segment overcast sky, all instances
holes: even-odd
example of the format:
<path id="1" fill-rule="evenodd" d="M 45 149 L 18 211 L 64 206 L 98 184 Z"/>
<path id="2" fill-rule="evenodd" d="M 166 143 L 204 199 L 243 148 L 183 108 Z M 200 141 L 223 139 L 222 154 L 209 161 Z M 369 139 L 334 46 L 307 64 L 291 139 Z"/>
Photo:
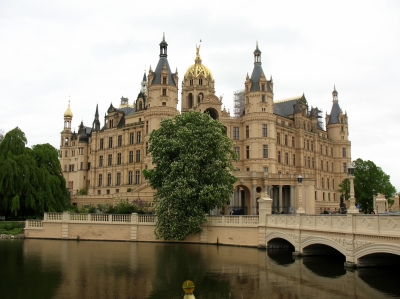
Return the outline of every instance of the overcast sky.
<path id="1" fill-rule="evenodd" d="M 102 117 L 110 104 L 119 105 L 121 96 L 128 97 L 131 104 L 137 96 L 145 67 L 155 67 L 158 61 L 159 45 L 164 31 L 168 45 L 168 59 L 172 70 L 178 69 L 179 87 L 187 68 L 194 63 L 196 45 L 202 40 L 200 53 L 204 64 L 213 72 L 217 96 L 223 95 L 223 105 L 233 113 L 233 92 L 244 88 L 246 74 L 252 75 L 253 53 L 257 39 L 262 53 L 262 66 L 266 77 L 272 75 L 274 82 L 274 99 L 279 100 L 300 95 L 304 92 L 309 104 L 329 113 L 332 105 L 332 94 L 334 83 L 339 94 L 339 104 L 343 111 L 347 111 L 353 159 L 371 160 L 391 176 L 391 183 L 400 191 L 399 157 L 400 141 L 399 135 L 400 119 L 398 115 L 399 104 L 400 56 L 400 1 L 204 1 L 12 1 L 0 0 L 0 130 L 6 132 L 18 126 L 25 132 L 29 145 L 49 143 L 58 148 L 63 127 L 63 116 L 70 96 L 74 129 L 83 120 L 85 125 L 91 126 L 97 102 Z"/>

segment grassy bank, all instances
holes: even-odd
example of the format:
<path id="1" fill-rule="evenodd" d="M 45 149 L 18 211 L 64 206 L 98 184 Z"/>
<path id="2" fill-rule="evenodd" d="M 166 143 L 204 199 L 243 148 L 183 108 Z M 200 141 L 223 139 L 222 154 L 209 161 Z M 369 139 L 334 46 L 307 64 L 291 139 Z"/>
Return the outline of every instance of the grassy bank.
<path id="1" fill-rule="evenodd" d="M 0 234 L 14 235 L 23 234 L 23 230 L 25 223 L 23 222 L 0 222 Z"/>

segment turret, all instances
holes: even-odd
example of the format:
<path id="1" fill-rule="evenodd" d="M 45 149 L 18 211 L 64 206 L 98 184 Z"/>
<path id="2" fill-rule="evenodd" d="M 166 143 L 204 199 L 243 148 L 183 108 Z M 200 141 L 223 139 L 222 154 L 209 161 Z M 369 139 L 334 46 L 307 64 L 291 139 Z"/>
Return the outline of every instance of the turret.
<path id="1" fill-rule="evenodd" d="M 98 109 L 98 105 L 97 103 L 96 108 L 94 120 L 92 124 L 92 130 L 95 131 L 100 131 L 100 125 Z"/>

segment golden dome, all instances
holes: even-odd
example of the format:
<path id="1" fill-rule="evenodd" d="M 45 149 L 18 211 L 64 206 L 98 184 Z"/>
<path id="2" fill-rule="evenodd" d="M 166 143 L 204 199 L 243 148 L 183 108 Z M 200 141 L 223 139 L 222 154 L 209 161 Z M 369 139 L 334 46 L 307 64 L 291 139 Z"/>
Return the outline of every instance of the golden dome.
<path id="1" fill-rule="evenodd" d="M 68 104 L 68 107 L 64 114 L 64 117 L 68 117 L 72 118 L 73 116 L 73 114 L 70 108 L 70 101 Z"/>
<path id="2" fill-rule="evenodd" d="M 190 78 L 188 77 L 195 78 L 199 77 L 208 78 L 212 80 L 213 80 L 213 77 L 211 72 L 207 67 L 202 64 L 202 61 L 199 54 L 200 46 L 196 46 L 196 55 L 195 64 L 194 64 L 188 68 L 184 76 L 185 79 Z"/>

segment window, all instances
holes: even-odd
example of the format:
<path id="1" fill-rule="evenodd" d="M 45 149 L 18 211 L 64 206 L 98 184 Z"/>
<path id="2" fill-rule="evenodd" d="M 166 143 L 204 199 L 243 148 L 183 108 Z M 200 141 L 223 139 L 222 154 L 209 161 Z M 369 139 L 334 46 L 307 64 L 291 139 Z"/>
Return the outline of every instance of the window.
<path id="1" fill-rule="evenodd" d="M 119 153 L 117 155 L 117 163 L 119 166 L 122 162 L 122 155 L 123 154 Z"/>
<path id="2" fill-rule="evenodd" d="M 234 147 L 234 152 L 236 153 L 238 161 L 239 159 L 240 161 L 240 147 Z"/>
<path id="3" fill-rule="evenodd" d="M 140 150 L 136 150 L 136 162 L 140 162 Z"/>
<path id="4" fill-rule="evenodd" d="M 329 171 L 329 164 L 330 163 L 326 162 L 326 171 Z"/>
<path id="5" fill-rule="evenodd" d="M 146 134 L 148 134 L 149 126 L 149 121 L 146 121 L 146 125 L 145 130 Z"/>
<path id="6" fill-rule="evenodd" d="M 162 96 L 166 96 L 167 95 L 167 91 L 164 87 L 162 90 Z"/>
<path id="7" fill-rule="evenodd" d="M 129 144 L 134 144 L 134 133 L 130 133 L 129 138 Z"/>
<path id="8" fill-rule="evenodd" d="M 202 85 L 202 79 L 200 77 L 199 81 L 199 85 Z"/>
<path id="9" fill-rule="evenodd" d="M 261 86 L 261 90 L 264 91 L 265 91 L 265 84 L 262 84 Z"/>
<path id="10" fill-rule="evenodd" d="M 288 136 L 285 134 L 284 138 L 285 146 L 288 146 Z"/>
<path id="11" fill-rule="evenodd" d="M 268 167 L 263 167 L 264 172 L 268 172 Z"/>
<path id="12" fill-rule="evenodd" d="M 345 163 L 343 163 L 343 172 L 346 173 L 347 171 L 347 164 Z"/>
<path id="13" fill-rule="evenodd" d="M 193 79 L 190 79 L 189 82 L 190 86 L 193 86 Z"/>
<path id="14" fill-rule="evenodd" d="M 320 152 L 322 155 L 322 145 L 320 145 Z"/>
<path id="15" fill-rule="evenodd" d="M 97 194 L 100 195 L 101 195 L 101 190 L 97 190 Z"/>
<path id="16" fill-rule="evenodd" d="M 116 185 L 120 185 L 121 183 L 121 173 L 119 172 L 118 171 L 116 181 Z"/>
<path id="17" fill-rule="evenodd" d="M 296 138 L 292 137 L 292 147 L 295 148 L 295 139 Z"/>
<path id="18" fill-rule="evenodd" d="M 133 173 L 134 172 L 130 171 L 128 173 L 128 184 L 132 184 L 133 182 Z"/>
<path id="19" fill-rule="evenodd" d="M 314 157 L 312 157 L 311 160 L 311 168 L 313 168 L 313 170 L 315 166 Z"/>
<path id="20" fill-rule="evenodd" d="M 265 102 L 265 95 L 262 95 L 262 102 Z M 263 84 L 263 86 L 264 86 L 264 85 Z"/>
<path id="21" fill-rule="evenodd" d="M 89 161 L 87 164 L 87 170 L 90 170 L 91 164 Z"/>
<path id="22" fill-rule="evenodd" d="M 107 176 L 107 184 L 109 187 L 112 183 L 112 177 L 111 173 L 108 173 Z"/>
<path id="23" fill-rule="evenodd" d="M 102 167 L 103 165 L 103 155 L 100 155 L 99 158 L 99 167 Z"/>
<path id="24" fill-rule="evenodd" d="M 98 186 L 102 186 L 102 178 L 103 178 L 102 174 L 99 174 L 98 179 Z"/>
<path id="25" fill-rule="evenodd" d="M 109 120 L 109 128 L 113 128 L 113 120 L 111 120 L 113 119 Z"/>
<path id="26" fill-rule="evenodd" d="M 262 137 L 267 137 L 267 124 L 263 124 L 262 127 Z"/>
<path id="27" fill-rule="evenodd" d="M 250 159 L 250 147 L 248 146 L 246 146 L 246 158 L 249 159 Z"/>
<path id="28" fill-rule="evenodd" d="M 113 146 L 113 138 L 111 137 L 109 137 L 109 148 L 112 148 Z"/>
<path id="29" fill-rule="evenodd" d="M 80 170 L 83 170 L 83 162 L 80 162 Z"/>
<path id="30" fill-rule="evenodd" d="M 137 132 L 137 143 L 141 143 L 141 132 L 139 132 L 141 131 Z"/>
<path id="31" fill-rule="evenodd" d="M 335 189 L 335 181 L 336 180 L 332 179 L 332 189 Z"/>
<path id="32" fill-rule="evenodd" d="M 166 102 L 162 102 L 162 106 L 166 106 Z"/>
<path id="33" fill-rule="evenodd" d="M 295 154 L 292 155 L 292 161 L 294 167 L 296 164 Z"/>
<path id="34" fill-rule="evenodd" d="M 346 148 L 342 148 L 342 157 L 344 157 L 345 159 L 346 155 Z"/>
<path id="35" fill-rule="evenodd" d="M 167 78 L 165 77 L 163 77 L 163 84 L 167 84 Z"/>
<path id="36" fill-rule="evenodd" d="M 246 138 L 249 138 L 249 126 L 246 126 Z"/>
<path id="37" fill-rule="evenodd" d="M 279 150 L 277 153 L 278 163 L 281 163 L 281 153 Z"/>
<path id="38" fill-rule="evenodd" d="M 288 153 L 285 153 L 285 164 L 288 165 L 289 165 L 289 157 Z"/>
<path id="39" fill-rule="evenodd" d="M 308 155 L 307 160 L 307 167 L 310 168 L 311 166 L 310 162 L 310 158 Z"/>
<path id="40" fill-rule="evenodd" d="M 122 145 L 122 135 L 118 135 L 118 147 L 121 147 Z"/>
<path id="41" fill-rule="evenodd" d="M 67 169 L 67 165 L 64 165 L 64 170 L 66 173 Z"/>
<path id="42" fill-rule="evenodd" d="M 239 140 L 239 127 L 234 127 L 233 130 L 233 139 L 235 140 Z"/>
<path id="43" fill-rule="evenodd" d="M 309 147 L 310 144 L 308 139 L 306 142 L 307 147 L 306 145 L 307 150 L 311 149 Z"/>
<path id="44" fill-rule="evenodd" d="M 129 151 L 129 163 L 133 163 L 134 161 L 134 156 L 133 151 Z"/>
<path id="45" fill-rule="evenodd" d="M 323 161 L 321 159 L 320 163 L 321 161 L 320 165 L 322 172 L 323 170 Z"/>
<path id="46" fill-rule="evenodd" d="M 148 154 L 148 150 L 149 146 L 147 141 L 146 143 L 145 148 L 145 152 L 147 156 Z"/>
<path id="47" fill-rule="evenodd" d="M 268 158 L 268 145 L 263 145 L 263 158 Z"/>
<path id="48" fill-rule="evenodd" d="M 328 177 L 327 180 L 327 189 L 330 189 L 330 181 Z"/>
<path id="49" fill-rule="evenodd" d="M 277 144 L 281 144 L 281 142 L 280 133 L 277 133 Z"/>
<path id="50" fill-rule="evenodd" d="M 112 164 L 112 154 L 109 154 L 108 157 L 108 166 L 111 166 Z"/>
<path id="51" fill-rule="evenodd" d="M 135 174 L 135 182 L 136 184 L 140 184 L 140 172 L 138 169 Z"/>

